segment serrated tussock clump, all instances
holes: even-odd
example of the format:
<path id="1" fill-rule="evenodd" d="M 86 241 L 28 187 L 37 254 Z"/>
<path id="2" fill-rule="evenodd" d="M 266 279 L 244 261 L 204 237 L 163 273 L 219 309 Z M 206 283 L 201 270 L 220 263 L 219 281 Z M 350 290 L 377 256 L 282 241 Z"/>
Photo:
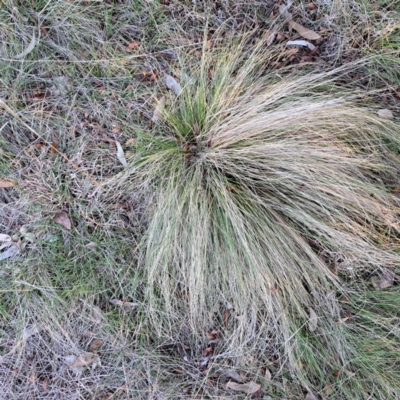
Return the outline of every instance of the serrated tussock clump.
<path id="1" fill-rule="evenodd" d="M 161 336 L 183 326 L 200 337 L 205 330 L 218 326 L 225 331 L 227 339 L 220 351 L 239 365 L 250 355 L 267 359 L 273 354 L 291 373 L 292 378 L 317 388 L 323 387 L 322 378 L 341 368 L 351 372 L 353 360 L 357 359 L 357 369 L 368 362 L 357 357 L 354 337 L 343 322 L 343 309 L 340 299 L 358 290 L 356 285 L 382 270 L 398 268 L 400 256 L 387 245 L 388 239 L 398 233 L 398 202 L 389 192 L 384 183 L 397 180 L 396 153 L 400 143 L 396 123 L 378 118 L 376 112 L 358 106 L 357 101 L 363 94 L 353 94 L 338 85 L 337 78 L 350 69 L 310 74 L 277 73 L 268 69 L 271 54 L 265 49 L 242 44 L 204 50 L 202 64 L 180 83 L 183 89 L 180 96 L 166 103 L 162 118 L 150 132 L 141 136 L 132 168 L 128 168 L 120 181 L 125 186 L 129 178 L 129 190 L 140 192 L 148 203 L 148 223 L 141 243 L 141 261 L 137 271 L 144 282 L 143 301 L 148 305 L 150 324 Z M 335 392 L 363 398 L 363 394 L 344 385 L 336 385 Z M 378 380 L 381 393 L 391 393 L 389 379 Z M 348 371 L 346 380 L 361 379 Z"/>

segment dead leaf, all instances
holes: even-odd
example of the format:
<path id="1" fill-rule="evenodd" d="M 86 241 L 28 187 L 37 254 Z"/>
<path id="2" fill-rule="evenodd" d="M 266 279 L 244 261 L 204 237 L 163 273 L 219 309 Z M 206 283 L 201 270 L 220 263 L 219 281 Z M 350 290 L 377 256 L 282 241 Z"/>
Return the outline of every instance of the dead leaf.
<path id="1" fill-rule="evenodd" d="M 393 286 L 395 275 L 394 273 L 388 270 L 383 270 L 380 274 L 373 276 L 372 275 L 371 281 L 374 287 L 374 288 L 378 290 L 387 288 Z"/>
<path id="2" fill-rule="evenodd" d="M 88 352 L 81 355 L 77 357 L 74 355 L 70 355 L 65 357 L 65 361 L 70 367 L 74 369 L 79 370 L 83 367 L 89 365 L 95 361 L 98 357 L 96 354 Z"/>
<path id="3" fill-rule="evenodd" d="M 53 141 L 51 144 L 50 151 L 51 154 L 53 154 L 57 152 L 58 148 L 58 143 L 57 141 Z"/>
<path id="4" fill-rule="evenodd" d="M 313 393 L 312 392 L 308 392 L 305 398 L 305 400 L 317 400 Z"/>
<path id="5" fill-rule="evenodd" d="M 94 339 L 90 344 L 89 348 L 90 352 L 94 353 L 103 345 L 103 341 L 99 339 Z"/>
<path id="6" fill-rule="evenodd" d="M 112 133 L 116 134 L 121 132 L 121 125 L 117 124 L 115 124 L 114 126 L 113 124 Z"/>
<path id="7" fill-rule="evenodd" d="M 0 241 L 3 242 L 8 242 L 12 240 L 10 236 L 5 234 L 0 234 Z"/>
<path id="8" fill-rule="evenodd" d="M 380 109 L 382 110 L 378 110 L 378 112 L 377 112 L 380 118 L 387 119 L 392 120 L 394 118 L 393 114 L 390 110 L 386 109 Z"/>
<path id="9" fill-rule="evenodd" d="M 127 140 L 125 144 L 125 146 L 134 146 L 136 141 L 135 138 L 131 138 Z"/>
<path id="10" fill-rule="evenodd" d="M 115 142 L 117 149 L 117 157 L 118 159 L 125 168 L 127 166 L 127 162 L 124 153 L 124 151 L 121 145 L 118 141 L 115 141 Z"/>
<path id="11" fill-rule="evenodd" d="M 295 40 L 293 41 L 289 41 L 285 44 L 288 46 L 293 45 L 307 47 L 311 50 L 314 50 L 315 48 L 315 46 L 311 43 L 310 43 L 305 40 Z"/>
<path id="12" fill-rule="evenodd" d="M 226 330 L 230 329 L 228 327 L 229 316 L 230 318 L 230 313 L 231 313 L 229 309 L 225 311 L 223 318 L 225 328 Z"/>
<path id="13" fill-rule="evenodd" d="M 208 333 L 207 331 L 206 335 L 209 340 L 211 340 L 215 339 L 215 337 L 212 333 Z"/>
<path id="14" fill-rule="evenodd" d="M 315 32 L 309 29 L 304 27 L 296 22 L 292 20 L 289 20 L 288 22 L 291 28 L 292 28 L 298 32 L 302 37 L 308 40 L 316 40 L 321 38 L 321 36 Z"/>
<path id="15" fill-rule="evenodd" d="M 46 392 L 47 392 L 48 380 L 48 378 L 45 378 L 42 383 L 43 390 Z"/>
<path id="16" fill-rule="evenodd" d="M 22 339 L 25 340 L 26 340 L 32 336 L 33 336 L 39 333 L 40 332 L 40 328 L 36 325 L 34 325 L 29 328 L 24 329 L 23 333 L 22 334 Z"/>
<path id="17" fill-rule="evenodd" d="M 243 383 L 245 380 L 241 377 L 239 373 L 234 370 L 228 370 L 223 373 L 223 375 L 233 379 L 240 383 Z"/>
<path id="18" fill-rule="evenodd" d="M 318 326 L 318 317 L 314 310 L 311 307 L 309 310 L 310 319 L 309 320 L 308 327 L 310 331 L 310 332 L 314 332 L 317 328 Z"/>
<path id="19" fill-rule="evenodd" d="M 213 354 L 213 349 L 212 347 L 208 347 L 204 349 L 202 353 L 204 358 L 205 357 L 206 357 Z"/>
<path id="20" fill-rule="evenodd" d="M 299 49 L 297 48 L 293 48 L 289 49 L 283 52 L 281 55 L 285 57 L 288 57 L 295 54 L 299 52 Z"/>
<path id="21" fill-rule="evenodd" d="M 131 50 L 136 47 L 140 45 L 140 43 L 136 41 L 133 41 L 129 43 L 125 48 L 127 50 Z"/>
<path id="22" fill-rule="evenodd" d="M 0 261 L 5 259 L 13 257 L 19 253 L 20 251 L 18 247 L 19 246 L 13 245 L 6 250 L 0 253 Z"/>
<path id="23" fill-rule="evenodd" d="M 288 11 L 292 5 L 294 1 L 290 0 L 285 4 L 281 4 L 279 7 L 279 12 L 283 18 L 283 19 L 287 20 L 292 18 L 292 13 L 291 15 Z"/>
<path id="24" fill-rule="evenodd" d="M 264 379 L 262 385 L 262 390 L 265 391 L 267 390 L 269 386 L 272 379 L 272 375 L 269 369 L 267 367 L 265 370 Z"/>
<path id="25" fill-rule="evenodd" d="M 54 221 L 64 227 L 65 229 L 70 230 L 71 230 L 71 222 L 67 213 L 63 211 L 59 211 L 54 217 Z"/>
<path id="26" fill-rule="evenodd" d="M 323 389 L 324 394 L 329 395 L 333 392 L 333 386 L 334 385 L 330 384 Z"/>
<path id="27" fill-rule="evenodd" d="M 137 303 L 130 302 L 118 300 L 119 299 L 113 299 L 109 301 L 111 302 L 110 303 L 114 305 L 118 305 L 122 307 L 136 307 L 140 305 Z"/>
<path id="28" fill-rule="evenodd" d="M 96 243 L 92 242 L 89 243 L 85 246 L 88 247 L 94 250 L 97 250 L 97 246 Z"/>
<path id="29" fill-rule="evenodd" d="M 274 41 L 277 35 L 277 32 L 271 32 L 273 33 L 269 34 L 268 39 L 267 37 L 266 42 L 267 46 L 271 45 Z"/>
<path id="30" fill-rule="evenodd" d="M 161 118 L 163 109 L 164 107 L 165 99 L 163 96 L 161 99 L 157 101 L 157 104 L 154 110 L 153 117 L 152 115 L 151 121 L 154 123 L 158 121 Z"/>
<path id="31" fill-rule="evenodd" d="M 182 90 L 180 85 L 172 76 L 168 75 L 166 75 L 165 78 L 165 83 L 167 87 L 168 88 L 172 90 L 176 95 L 180 95 L 180 94 Z"/>
<path id="32" fill-rule="evenodd" d="M 15 58 L 20 59 L 27 55 L 28 54 L 33 50 L 36 45 L 36 40 L 35 33 L 34 31 L 32 37 L 31 41 L 27 47 L 24 51 L 16 55 Z"/>
<path id="33" fill-rule="evenodd" d="M 200 135 L 200 130 L 199 126 L 197 122 L 195 122 L 193 126 L 193 128 L 194 134 L 196 138 Z"/>
<path id="34" fill-rule="evenodd" d="M 261 386 L 261 385 L 253 381 L 251 381 L 243 384 L 239 384 L 234 382 L 228 382 L 225 388 L 243 392 L 247 394 L 253 394 L 260 390 Z"/>
<path id="35" fill-rule="evenodd" d="M 7 181 L 0 181 L 0 188 L 7 188 L 14 187 L 18 184 L 17 183 L 16 181 L 9 180 Z"/>
<path id="36" fill-rule="evenodd" d="M 184 373 L 184 371 L 180 369 L 176 368 L 177 369 L 173 369 L 173 372 L 178 373 L 176 374 L 183 375 Z"/>

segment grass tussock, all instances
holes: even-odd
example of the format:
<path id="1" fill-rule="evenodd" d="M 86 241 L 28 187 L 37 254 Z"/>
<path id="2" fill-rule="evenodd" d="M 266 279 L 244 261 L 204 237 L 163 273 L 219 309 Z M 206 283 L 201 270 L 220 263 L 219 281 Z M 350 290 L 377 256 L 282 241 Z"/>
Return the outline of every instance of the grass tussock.
<path id="1" fill-rule="evenodd" d="M 0 124 L 0 182 L 14 182 L 16 186 L 0 189 L 0 234 L 11 236 L 11 242 L 0 242 L 0 399 L 239 399 L 245 398 L 302 399 L 311 391 L 319 399 L 400 399 L 398 379 L 399 330 L 398 241 L 398 52 L 399 44 L 398 11 L 392 1 L 371 2 L 322 0 L 310 2 L 293 1 L 289 10 L 295 22 L 321 35 L 314 50 L 286 45 L 289 40 L 305 39 L 283 19 L 276 1 L 100 1 L 3 1 L 0 7 Z M 184 89 L 178 97 L 166 89 L 165 74 L 174 76 Z M 253 395 L 231 389 L 235 383 L 262 385 Z M 130 165 L 124 169 L 117 157 L 115 140 L 121 144 Z M 377 291 L 372 283 L 390 277 L 392 286 Z M 157 122 L 150 122 L 157 103 L 166 103 Z M 394 121 L 379 118 L 377 109 L 391 109 Z M 70 229 L 56 221 L 60 212 L 70 220 Z M 12 256 L 3 256 L 10 247 L 20 251 Z"/>
<path id="2" fill-rule="evenodd" d="M 359 358 L 356 341 L 342 322 L 343 310 L 338 299 L 355 290 L 354 283 L 388 269 L 397 271 L 400 256 L 386 245 L 388 238 L 398 235 L 398 201 L 385 187 L 384 183 L 396 179 L 398 171 L 393 150 L 399 148 L 397 125 L 379 118 L 376 113 L 356 105 L 360 98 L 335 85 L 335 78 L 341 71 L 299 76 L 288 74 L 283 77 L 268 71 L 269 50 L 240 43 L 231 47 L 204 49 L 201 66 L 182 80 L 183 92 L 165 106 L 162 119 L 150 133 L 141 135 L 137 144 L 137 153 L 129 170 L 120 181 L 132 191 L 141 193 L 148 206 L 149 222 L 141 244 L 141 258 L 138 273 L 146 284 L 143 299 L 150 309 L 150 325 L 162 336 L 170 334 L 181 324 L 197 335 L 219 323 L 226 332 L 224 356 L 233 359 L 236 365 L 244 364 L 249 357 L 278 357 L 281 368 L 289 368 L 292 378 L 307 386 L 321 388 L 321 376 L 332 374 L 338 367 L 348 372 L 348 377 L 335 388 L 338 396 L 348 392 L 355 398 L 363 398 L 363 394 L 343 382 L 353 379 L 355 367 L 367 386 L 374 384 L 370 374 L 379 375 L 377 390 L 388 395 L 394 382 L 395 370 L 384 371 L 369 363 L 369 357 Z M 362 326 L 355 323 L 353 328 L 361 335 Z M 382 331 L 390 325 L 383 323 Z"/>

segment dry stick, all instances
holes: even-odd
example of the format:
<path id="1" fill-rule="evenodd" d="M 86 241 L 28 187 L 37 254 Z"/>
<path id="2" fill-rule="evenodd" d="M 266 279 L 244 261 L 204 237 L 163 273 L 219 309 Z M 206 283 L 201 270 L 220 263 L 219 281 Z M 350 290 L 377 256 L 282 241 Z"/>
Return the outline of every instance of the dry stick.
<path id="1" fill-rule="evenodd" d="M 85 176 L 94 184 L 98 187 L 99 187 L 103 186 L 100 184 L 89 175 L 83 171 L 63 153 L 60 151 L 58 149 L 45 139 L 37 132 L 27 124 L 19 117 L 17 113 L 12 110 L 1 98 L 0 100 L 0 107 L 2 108 L 20 122 L 28 129 L 44 142 L 51 147 L 54 151 L 60 155 L 80 173 Z"/>

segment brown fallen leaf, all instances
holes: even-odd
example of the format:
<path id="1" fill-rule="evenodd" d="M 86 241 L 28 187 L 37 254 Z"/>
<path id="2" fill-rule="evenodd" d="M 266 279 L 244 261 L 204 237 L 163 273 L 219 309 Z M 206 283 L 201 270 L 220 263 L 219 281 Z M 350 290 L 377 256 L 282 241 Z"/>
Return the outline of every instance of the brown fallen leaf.
<path id="1" fill-rule="evenodd" d="M 229 309 L 227 309 L 224 314 L 223 318 L 225 329 L 227 330 L 229 329 L 228 324 L 229 319 L 231 312 Z"/>
<path id="2" fill-rule="evenodd" d="M 94 339 L 90 344 L 89 348 L 90 352 L 94 353 L 103 345 L 103 341 L 99 339 Z"/>
<path id="3" fill-rule="evenodd" d="M 47 392 L 48 380 L 47 376 L 43 381 L 42 384 L 43 389 L 46 393 Z"/>
<path id="4" fill-rule="evenodd" d="M 5 181 L 0 181 L 0 188 L 6 188 L 15 187 L 17 184 L 17 182 L 12 180 L 9 180 Z"/>
<path id="5" fill-rule="evenodd" d="M 233 382 L 228 382 L 225 388 L 243 392 L 247 394 L 253 394 L 259 391 L 261 387 L 261 385 L 253 381 L 250 381 L 250 382 L 242 384 L 237 383 Z"/>
<path id="6" fill-rule="evenodd" d="M 125 146 L 127 147 L 132 146 L 134 146 L 136 141 L 135 138 L 131 138 L 129 139 L 125 142 Z"/>
<path id="7" fill-rule="evenodd" d="M 291 28 L 292 28 L 298 32 L 302 37 L 308 40 L 316 40 L 321 38 L 321 36 L 315 32 L 309 29 L 304 27 L 296 22 L 292 20 L 289 20 L 288 22 Z"/>
<path id="8" fill-rule="evenodd" d="M 53 141 L 51 144 L 50 151 L 51 154 L 53 154 L 57 152 L 58 148 L 58 143 L 57 141 Z"/>
<path id="9" fill-rule="evenodd" d="M 210 332 L 211 333 L 207 332 L 206 331 L 206 335 L 209 340 L 211 340 L 215 339 L 215 335 Z"/>
<path id="10" fill-rule="evenodd" d="M 212 347 L 208 347 L 204 349 L 202 353 L 204 358 L 205 357 L 206 357 L 213 354 L 213 350 L 214 351 Z"/>
<path id="11" fill-rule="evenodd" d="M 92 353 L 85 353 L 77 357 L 74 355 L 66 356 L 65 358 L 65 362 L 72 368 L 80 368 L 84 366 L 86 366 L 94 362 L 98 356 L 96 354 Z"/>
<path id="12" fill-rule="evenodd" d="M 71 222 L 68 215 L 65 211 L 60 211 L 53 217 L 54 221 L 64 227 L 65 229 L 70 230 L 71 230 Z"/>
<path id="13" fill-rule="evenodd" d="M 136 47 L 140 45 L 140 43 L 136 41 L 133 41 L 129 43 L 125 48 L 127 50 L 131 50 Z"/>
<path id="14" fill-rule="evenodd" d="M 293 48 L 289 49 L 283 52 L 281 55 L 285 57 L 288 57 L 295 54 L 299 52 L 299 49 L 297 48 Z"/>

